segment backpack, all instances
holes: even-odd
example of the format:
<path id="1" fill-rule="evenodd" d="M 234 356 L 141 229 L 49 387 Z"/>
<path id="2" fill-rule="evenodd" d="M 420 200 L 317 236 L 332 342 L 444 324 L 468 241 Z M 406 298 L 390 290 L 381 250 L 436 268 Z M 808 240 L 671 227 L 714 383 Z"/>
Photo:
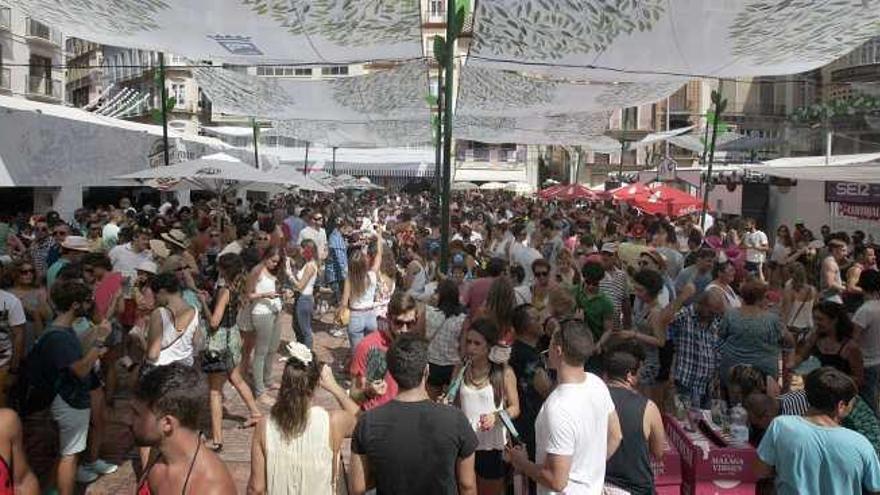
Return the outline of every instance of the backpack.
<path id="1" fill-rule="evenodd" d="M 37 385 L 39 375 L 41 371 L 38 357 L 43 353 L 49 336 L 60 331 L 53 329 L 42 335 L 35 343 L 31 351 L 24 359 L 20 369 L 24 371 L 20 373 L 19 379 L 14 389 L 11 393 L 13 399 L 21 416 L 25 417 L 29 414 L 47 409 L 51 404 L 58 390 L 61 377 L 61 373 L 58 374 L 52 387 L 41 387 Z"/>

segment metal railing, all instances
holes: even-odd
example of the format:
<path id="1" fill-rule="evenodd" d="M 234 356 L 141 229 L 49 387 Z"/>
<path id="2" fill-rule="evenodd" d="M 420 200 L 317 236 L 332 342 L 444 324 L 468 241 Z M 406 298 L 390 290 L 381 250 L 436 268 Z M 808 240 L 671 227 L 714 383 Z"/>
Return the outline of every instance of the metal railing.
<path id="1" fill-rule="evenodd" d="M 438 9 L 430 9 L 423 12 L 422 19 L 424 23 L 431 23 L 435 24 L 440 23 L 445 23 L 447 15 L 445 7 Z"/>
<path id="2" fill-rule="evenodd" d="M 11 69 L 7 67 L 0 67 L 0 90 L 11 90 Z"/>
<path id="3" fill-rule="evenodd" d="M 39 75 L 28 75 L 28 94 L 49 97 L 56 99 L 61 99 L 61 93 L 62 81 Z"/>
<path id="4" fill-rule="evenodd" d="M 26 34 L 28 37 L 41 39 L 52 43 L 60 47 L 62 38 L 61 33 L 57 30 L 50 27 L 38 21 L 29 18 L 27 24 L 27 30 Z"/>
<path id="5" fill-rule="evenodd" d="M 3 29 L 7 30 L 11 29 L 11 7 L 4 7 L 0 6 L 0 29 Z"/>

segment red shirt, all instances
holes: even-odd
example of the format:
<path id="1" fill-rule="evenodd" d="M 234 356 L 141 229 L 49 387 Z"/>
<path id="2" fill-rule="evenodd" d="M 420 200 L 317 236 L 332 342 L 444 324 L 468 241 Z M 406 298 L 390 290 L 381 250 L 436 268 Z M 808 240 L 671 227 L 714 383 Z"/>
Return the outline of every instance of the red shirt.
<path id="1" fill-rule="evenodd" d="M 487 299 L 490 288 L 495 279 L 490 277 L 485 277 L 474 280 L 470 285 L 467 291 L 464 304 L 467 306 L 469 315 L 474 316 L 483 305 Z"/>
<path id="2" fill-rule="evenodd" d="M 383 360 L 391 344 L 391 339 L 380 329 L 369 334 L 359 343 L 354 352 L 350 367 L 350 372 L 353 378 L 366 375 L 368 356 L 371 349 L 375 348 L 380 349 Z M 386 392 L 384 395 L 370 398 L 361 405 L 362 410 L 369 410 L 375 408 L 393 400 L 396 396 L 398 392 L 398 385 L 389 372 L 386 371 L 384 380 L 386 384 Z"/>

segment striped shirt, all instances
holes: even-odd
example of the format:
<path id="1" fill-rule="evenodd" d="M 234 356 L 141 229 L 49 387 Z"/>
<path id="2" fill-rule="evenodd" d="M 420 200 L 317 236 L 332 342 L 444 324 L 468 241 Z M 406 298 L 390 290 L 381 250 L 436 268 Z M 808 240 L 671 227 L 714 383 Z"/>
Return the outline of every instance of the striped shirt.
<path id="1" fill-rule="evenodd" d="M 610 299 L 614 308 L 614 314 L 612 320 L 612 329 L 617 330 L 622 328 L 624 302 L 629 296 L 629 283 L 627 273 L 619 268 L 615 268 L 607 272 L 599 284 L 599 291 Z"/>

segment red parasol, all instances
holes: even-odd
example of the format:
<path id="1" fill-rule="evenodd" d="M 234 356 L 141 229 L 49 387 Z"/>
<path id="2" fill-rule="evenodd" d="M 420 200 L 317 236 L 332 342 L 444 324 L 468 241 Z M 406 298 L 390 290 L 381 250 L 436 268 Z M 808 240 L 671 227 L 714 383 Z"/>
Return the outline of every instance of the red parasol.
<path id="1" fill-rule="evenodd" d="M 556 184 L 541 190 L 537 194 L 539 198 L 546 199 L 554 194 L 566 186 L 567 185 L 561 184 Z"/>
<path id="2" fill-rule="evenodd" d="M 634 195 L 628 202 L 633 206 L 649 214 L 657 214 L 666 215 L 674 218 L 693 213 L 699 212 L 702 207 L 702 200 L 683 191 L 664 185 L 657 185 L 659 186 L 649 188 L 645 187 L 643 193 Z"/>
<path id="3" fill-rule="evenodd" d="M 567 201 L 580 200 L 601 201 L 602 197 L 594 191 L 581 184 L 575 184 L 571 185 L 565 185 L 542 198 L 552 200 Z"/>

